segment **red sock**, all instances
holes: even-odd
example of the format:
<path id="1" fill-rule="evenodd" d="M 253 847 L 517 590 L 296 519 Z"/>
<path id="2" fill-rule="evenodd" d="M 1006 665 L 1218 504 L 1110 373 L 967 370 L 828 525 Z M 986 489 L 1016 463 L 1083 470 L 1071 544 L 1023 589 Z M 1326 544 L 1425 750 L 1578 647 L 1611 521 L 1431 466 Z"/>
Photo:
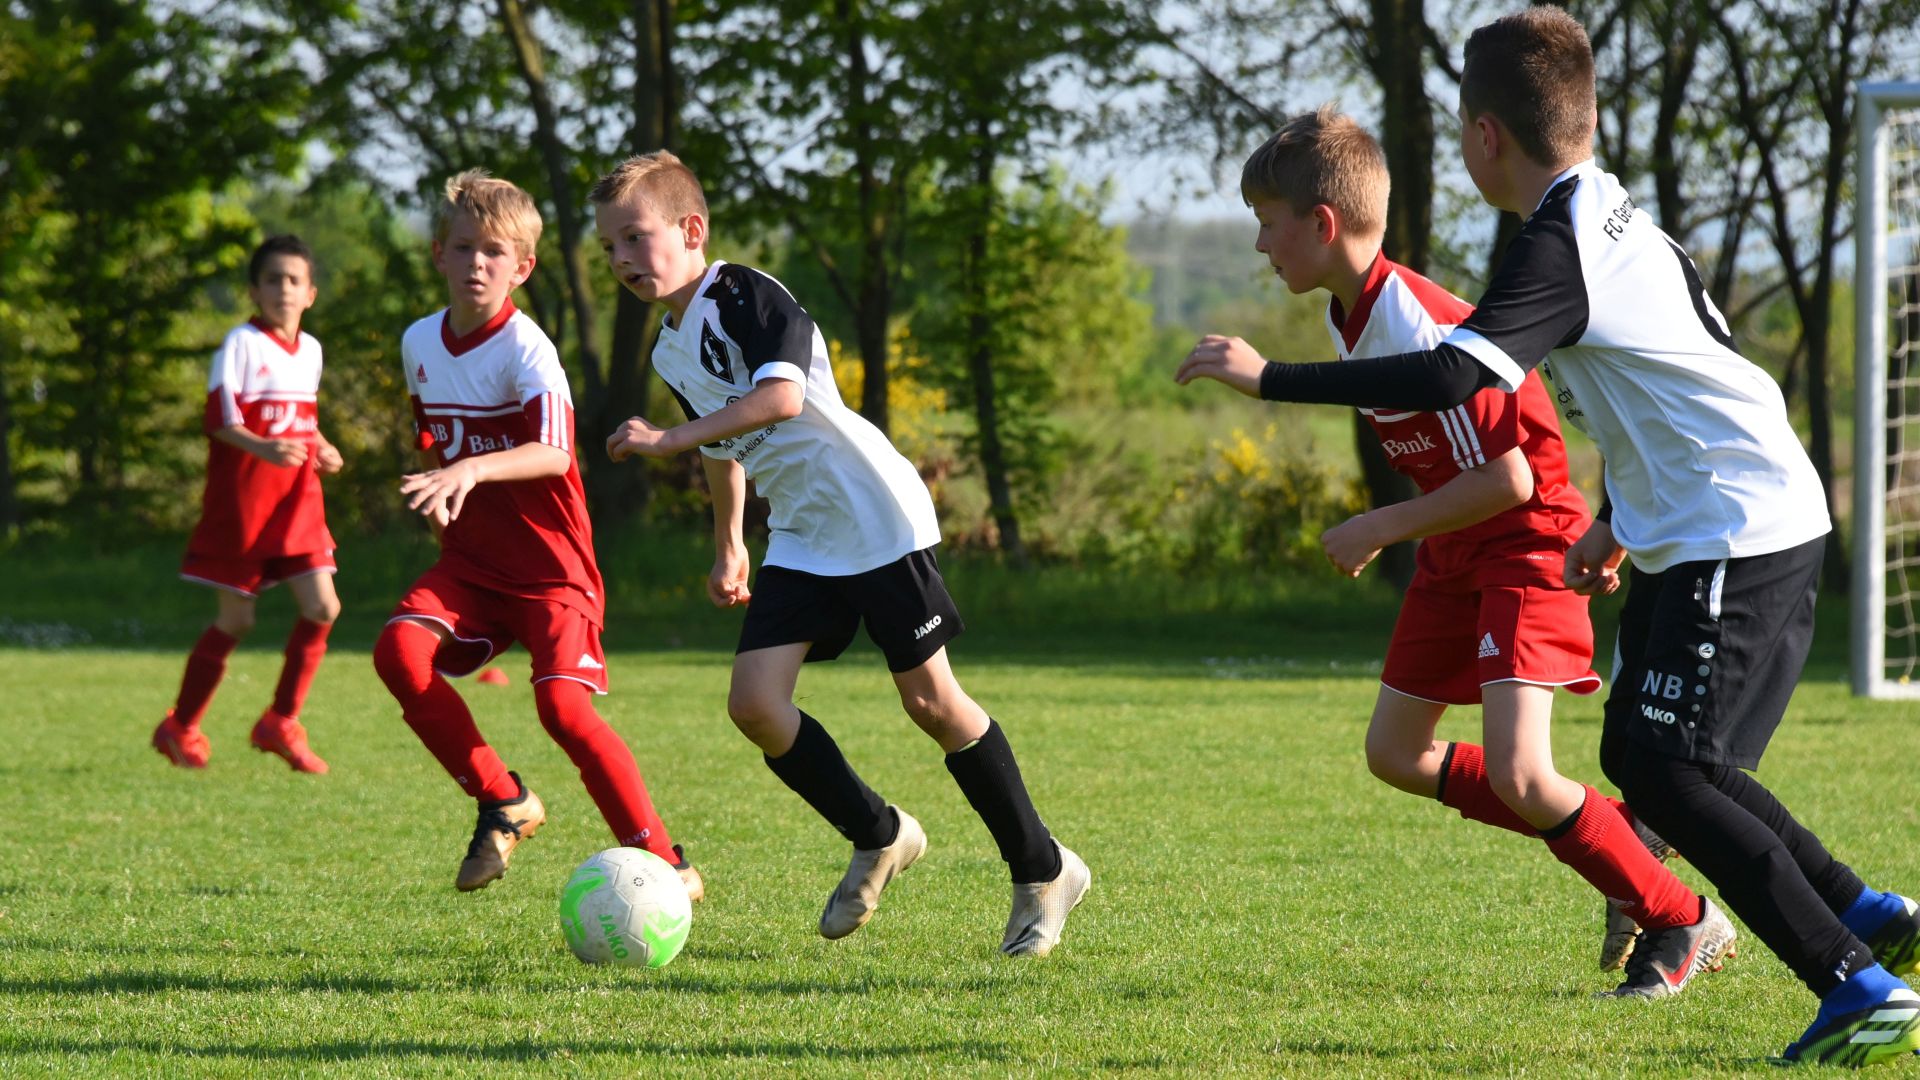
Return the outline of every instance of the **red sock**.
<path id="1" fill-rule="evenodd" d="M 1537 836 L 1539 831 L 1504 803 L 1492 789 L 1486 773 L 1484 749 L 1479 745 L 1461 742 L 1453 742 L 1441 781 L 1440 802 L 1457 810 L 1463 818 L 1482 822 L 1528 836 Z"/>
<path id="2" fill-rule="evenodd" d="M 1644 929 L 1651 931 L 1694 924 L 1701 915 L 1700 898 L 1649 853 L 1625 818 L 1592 787 L 1586 787 L 1586 799 L 1567 833 L 1545 842 L 1556 857 L 1579 874 Z"/>
<path id="3" fill-rule="evenodd" d="M 173 714 L 175 721 L 182 726 L 190 727 L 200 722 L 212 697 L 224 674 L 228 658 L 239 640 L 211 624 L 199 638 L 188 659 Z"/>
<path id="4" fill-rule="evenodd" d="M 463 699 L 442 676 L 433 670 L 432 661 L 439 643 L 432 631 L 415 623 L 404 621 L 387 624 L 373 650 L 376 670 L 402 707 L 404 719 L 440 764 L 469 796 L 488 801 L 516 798 L 520 790 L 504 764 L 480 734 Z"/>
<path id="5" fill-rule="evenodd" d="M 666 828 L 655 810 L 640 771 L 628 745 L 593 709 L 590 688 L 570 679 L 550 677 L 535 684 L 535 699 L 541 723 L 578 768 L 581 779 L 619 844 L 644 848 L 672 864 L 679 862 Z"/>
<path id="6" fill-rule="evenodd" d="M 324 654 L 332 624 L 315 622 L 302 617 L 297 620 L 286 646 L 284 664 L 275 691 L 272 708 L 277 715 L 290 719 L 297 719 L 310 685 Z"/>

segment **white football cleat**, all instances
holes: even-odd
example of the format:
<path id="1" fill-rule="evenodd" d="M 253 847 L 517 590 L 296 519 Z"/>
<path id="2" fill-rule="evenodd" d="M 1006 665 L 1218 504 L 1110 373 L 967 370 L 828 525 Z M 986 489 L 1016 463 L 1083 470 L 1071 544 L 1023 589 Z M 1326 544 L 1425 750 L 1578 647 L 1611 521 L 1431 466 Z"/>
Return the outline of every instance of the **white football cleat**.
<path id="1" fill-rule="evenodd" d="M 819 921 L 819 932 L 830 940 L 848 936 L 865 924 L 878 906 L 880 895 L 892 878 L 906 870 L 925 853 L 928 841 L 920 822 L 891 804 L 900 824 L 894 841 L 882 849 L 854 849 L 847 871 L 827 902 Z"/>
<path id="2" fill-rule="evenodd" d="M 1060 873 L 1051 881 L 1036 883 L 1015 883 L 1012 887 L 1012 908 L 1001 947 L 1001 953 L 1011 956 L 1046 956 L 1058 944 L 1067 916 L 1081 901 L 1090 885 L 1091 873 L 1082 858 L 1056 841 L 1061 861 Z"/>

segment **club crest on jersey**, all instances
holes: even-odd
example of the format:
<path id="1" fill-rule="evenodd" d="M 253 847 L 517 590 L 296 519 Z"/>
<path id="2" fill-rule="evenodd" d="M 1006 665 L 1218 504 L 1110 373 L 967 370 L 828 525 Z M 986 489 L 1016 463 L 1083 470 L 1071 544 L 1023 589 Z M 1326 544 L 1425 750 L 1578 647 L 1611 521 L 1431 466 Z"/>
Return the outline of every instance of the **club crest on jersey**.
<path id="1" fill-rule="evenodd" d="M 725 344 L 714 331 L 711 325 L 703 322 L 700 346 L 700 358 L 702 366 L 707 372 L 724 381 L 731 383 L 733 379 L 730 360 Z"/>

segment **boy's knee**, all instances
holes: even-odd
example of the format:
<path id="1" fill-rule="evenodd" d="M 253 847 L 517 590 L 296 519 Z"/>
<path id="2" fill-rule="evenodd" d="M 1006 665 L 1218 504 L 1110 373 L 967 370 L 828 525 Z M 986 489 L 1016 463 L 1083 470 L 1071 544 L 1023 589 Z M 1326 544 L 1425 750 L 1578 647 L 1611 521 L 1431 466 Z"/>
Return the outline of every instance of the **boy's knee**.
<path id="1" fill-rule="evenodd" d="M 432 680 L 432 658 L 437 641 L 429 632 L 409 628 L 405 622 L 394 622 L 385 627 L 376 642 L 373 652 L 375 671 L 393 694 L 404 697 L 414 696 L 425 692 Z"/>
<path id="2" fill-rule="evenodd" d="M 247 636 L 253 629 L 256 621 L 254 612 L 250 607 L 245 609 L 235 608 L 221 611 L 214 621 L 217 628 L 231 637 L 240 638 Z"/>
<path id="3" fill-rule="evenodd" d="M 332 624 L 339 616 L 342 607 L 336 598 L 314 599 L 300 606 L 301 616 L 309 621 L 320 624 Z"/>
<path id="4" fill-rule="evenodd" d="M 730 693 L 727 704 L 729 717 L 739 730 L 750 736 L 767 728 L 778 721 L 787 703 L 768 699 L 765 695 L 735 687 Z"/>

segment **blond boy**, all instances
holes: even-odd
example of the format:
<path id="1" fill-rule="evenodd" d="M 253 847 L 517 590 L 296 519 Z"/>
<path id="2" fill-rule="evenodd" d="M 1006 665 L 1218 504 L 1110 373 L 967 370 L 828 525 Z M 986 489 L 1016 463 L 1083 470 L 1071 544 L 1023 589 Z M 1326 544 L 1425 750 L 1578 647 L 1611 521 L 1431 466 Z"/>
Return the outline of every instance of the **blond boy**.
<path id="1" fill-rule="evenodd" d="M 531 653 L 534 699 L 541 724 L 571 758 L 618 844 L 647 849 L 677 867 L 696 900 L 704 885 L 656 814 L 631 750 L 594 710 L 591 697 L 608 691 L 606 663 L 600 640 L 604 597 L 573 446 L 573 408 L 568 384 L 553 343 L 510 299 L 534 270 L 542 223 L 531 197 L 511 183 L 471 169 L 449 179 L 434 218 L 433 260 L 448 286 L 448 307 L 413 324 L 403 337 L 402 352 L 419 446 L 434 467 L 402 480 L 409 507 L 432 520 L 440 532 L 441 556 L 402 599 L 374 648 L 376 669 L 401 705 L 407 723 L 465 793 L 478 802 L 478 820 L 455 883 L 463 892 L 484 887 L 505 873 L 512 850 L 546 821 L 545 807 L 485 742 L 464 702 L 443 676 L 472 674 L 517 640 Z"/>

